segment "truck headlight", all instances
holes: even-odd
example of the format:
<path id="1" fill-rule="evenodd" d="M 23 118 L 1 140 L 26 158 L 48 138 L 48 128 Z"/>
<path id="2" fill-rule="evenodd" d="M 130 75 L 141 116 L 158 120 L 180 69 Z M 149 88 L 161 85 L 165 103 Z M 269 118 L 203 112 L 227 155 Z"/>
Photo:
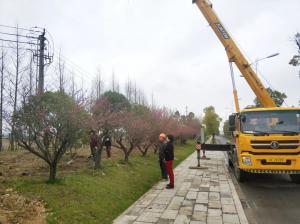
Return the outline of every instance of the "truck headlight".
<path id="1" fill-rule="evenodd" d="M 249 156 L 243 156 L 242 158 L 243 164 L 248 166 L 252 165 L 251 157 Z"/>

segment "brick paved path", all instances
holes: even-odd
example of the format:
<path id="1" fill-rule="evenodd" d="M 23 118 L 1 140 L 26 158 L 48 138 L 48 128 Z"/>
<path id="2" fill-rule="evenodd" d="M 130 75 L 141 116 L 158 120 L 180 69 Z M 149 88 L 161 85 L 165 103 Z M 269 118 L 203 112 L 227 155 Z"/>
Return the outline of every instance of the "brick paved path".
<path id="1" fill-rule="evenodd" d="M 114 224 L 141 224 L 150 223 L 171 224 L 171 223 L 180 224 L 248 224 L 246 217 L 235 189 L 225 164 L 224 156 L 223 152 L 206 152 L 207 157 L 211 160 L 201 160 L 201 165 L 208 169 L 190 169 L 189 166 L 196 166 L 196 153 L 192 154 L 175 169 L 175 189 L 165 189 L 166 182 L 160 182 L 145 194 L 114 221 Z"/>

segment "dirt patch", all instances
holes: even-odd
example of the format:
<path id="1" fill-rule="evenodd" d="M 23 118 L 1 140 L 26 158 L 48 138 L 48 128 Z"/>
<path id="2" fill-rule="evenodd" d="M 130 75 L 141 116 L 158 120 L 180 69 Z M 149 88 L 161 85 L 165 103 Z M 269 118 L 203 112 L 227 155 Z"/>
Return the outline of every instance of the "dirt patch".
<path id="1" fill-rule="evenodd" d="M 0 188 L 0 224 L 32 224 L 46 224 L 46 211 L 44 206 L 42 202 L 37 200 L 31 200 L 10 189 L 4 189 L 6 190 Z"/>

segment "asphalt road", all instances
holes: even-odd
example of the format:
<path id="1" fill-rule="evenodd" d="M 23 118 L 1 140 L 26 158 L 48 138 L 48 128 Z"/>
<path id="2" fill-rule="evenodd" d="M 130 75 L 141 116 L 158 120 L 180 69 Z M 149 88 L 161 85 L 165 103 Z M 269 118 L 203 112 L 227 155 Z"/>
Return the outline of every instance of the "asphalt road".
<path id="1" fill-rule="evenodd" d="M 239 183 L 237 182 L 231 169 L 229 168 L 231 171 L 231 175 L 237 191 L 245 211 L 247 217 L 250 224 L 300 224 L 300 184 L 298 185 L 291 182 L 288 175 L 274 175 L 252 174 L 245 183 Z M 222 145 L 226 140 L 223 138 L 218 136 L 217 138 Z"/>

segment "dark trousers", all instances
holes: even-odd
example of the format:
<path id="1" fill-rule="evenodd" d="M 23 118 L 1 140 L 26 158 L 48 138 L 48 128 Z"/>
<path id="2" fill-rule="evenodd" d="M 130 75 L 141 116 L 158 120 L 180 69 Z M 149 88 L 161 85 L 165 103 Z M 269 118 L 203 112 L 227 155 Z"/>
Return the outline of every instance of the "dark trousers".
<path id="1" fill-rule="evenodd" d="M 94 160 L 96 156 L 97 147 L 93 146 L 95 147 L 90 146 L 92 159 Z"/>
<path id="2" fill-rule="evenodd" d="M 170 182 L 170 184 L 169 182 L 170 186 L 174 187 L 174 180 L 173 165 L 173 160 L 168 160 L 170 161 L 166 161 L 166 167 Z"/>
<path id="3" fill-rule="evenodd" d="M 106 146 L 106 150 L 107 158 L 111 158 L 111 146 Z"/>
<path id="4" fill-rule="evenodd" d="M 163 159 L 159 159 L 159 163 L 161 171 L 161 174 L 163 179 L 167 179 L 168 178 L 167 173 L 166 164 L 164 160 Z"/>

